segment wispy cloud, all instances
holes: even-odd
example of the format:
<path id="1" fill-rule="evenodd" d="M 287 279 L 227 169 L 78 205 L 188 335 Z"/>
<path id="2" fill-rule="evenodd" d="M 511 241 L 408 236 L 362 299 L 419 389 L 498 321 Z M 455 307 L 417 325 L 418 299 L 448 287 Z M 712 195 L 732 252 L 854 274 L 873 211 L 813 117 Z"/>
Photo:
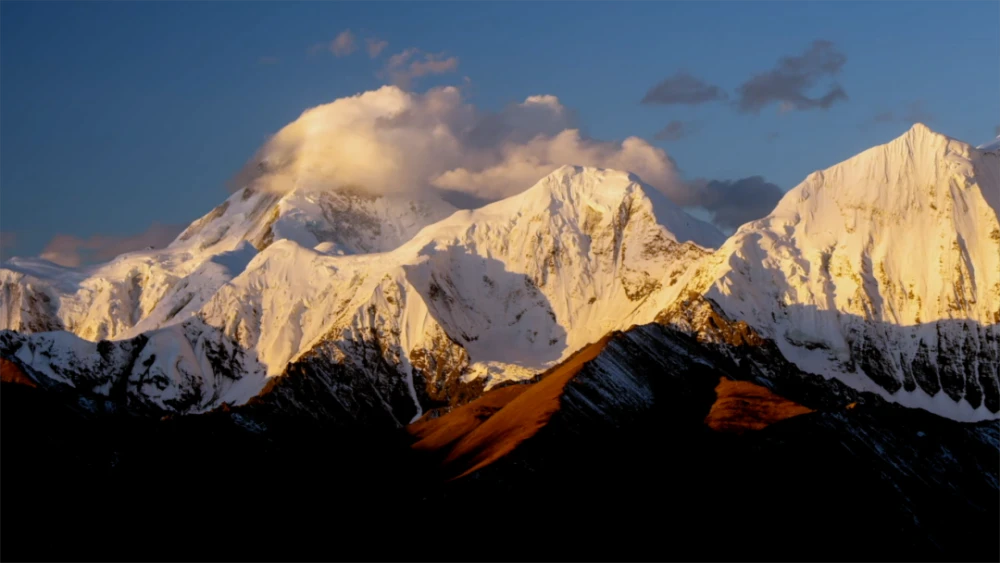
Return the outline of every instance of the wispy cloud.
<path id="1" fill-rule="evenodd" d="M 384 70 L 380 75 L 389 80 L 393 84 L 408 90 L 414 79 L 428 75 L 442 74 L 456 71 L 460 60 L 456 57 L 447 57 L 442 53 L 427 53 L 415 48 L 409 48 L 391 56 Z"/>
<path id="2" fill-rule="evenodd" d="M 126 252 L 144 249 L 148 247 L 161 248 L 169 244 L 183 229 L 183 225 L 170 225 L 154 223 L 145 231 L 133 236 L 97 235 L 85 238 L 62 234 L 55 236 L 42 251 L 40 257 L 60 265 L 71 267 L 77 267 L 85 264 L 102 262 Z"/>
<path id="3" fill-rule="evenodd" d="M 330 51 L 337 57 L 344 57 L 349 55 L 355 51 L 357 47 L 354 34 L 348 29 L 338 34 L 334 40 L 330 44 Z"/>
<path id="4" fill-rule="evenodd" d="M 871 123 L 887 123 L 892 122 L 896 119 L 892 111 L 883 111 L 875 114 L 871 119 Z"/>
<path id="5" fill-rule="evenodd" d="M 728 97 L 725 92 L 717 86 L 709 84 L 685 71 L 681 71 L 658 83 L 649 90 L 640 102 L 644 104 L 670 105 L 677 104 L 695 105 L 718 100 L 724 100 Z"/>
<path id="6" fill-rule="evenodd" d="M 276 64 L 280 62 L 279 58 L 275 56 L 262 56 L 258 58 L 258 63 L 262 65 L 272 65 Z"/>
<path id="7" fill-rule="evenodd" d="M 322 42 L 314 44 L 307 49 L 307 52 L 312 55 L 316 55 L 325 50 L 329 50 L 333 55 L 339 58 L 348 56 L 357 50 L 357 43 L 354 33 L 349 29 L 341 32 L 332 40 L 328 42 Z"/>
<path id="8" fill-rule="evenodd" d="M 756 74 L 738 88 L 736 106 L 739 111 L 745 113 L 759 113 L 761 109 L 773 103 L 778 103 L 781 110 L 785 112 L 794 110 L 827 109 L 837 102 L 848 99 L 846 92 L 839 84 L 833 83 L 825 94 L 817 97 L 811 97 L 807 94 L 822 78 L 837 75 L 846 62 L 847 57 L 835 48 L 832 42 L 817 39 L 802 55 L 782 57 L 774 68 L 764 73 Z"/>
<path id="9" fill-rule="evenodd" d="M 931 122 L 935 120 L 935 117 L 925 108 L 925 104 L 923 100 L 916 100 L 907 105 L 905 111 L 901 117 L 903 121 L 910 124 Z"/>
<path id="10" fill-rule="evenodd" d="M 7 258 L 7 251 L 15 247 L 17 243 L 17 238 L 16 233 L 9 231 L 0 231 L 0 260 Z"/>
<path id="11" fill-rule="evenodd" d="M 917 123 L 926 123 L 934 121 L 936 117 L 927 110 L 923 100 L 916 100 L 906 104 L 900 111 L 885 110 L 875 113 L 871 118 L 860 124 L 859 128 L 863 130 L 867 130 L 876 125 L 891 123 L 899 123 L 910 125 Z"/>
<path id="12" fill-rule="evenodd" d="M 674 120 L 669 122 L 666 126 L 654 135 L 655 140 L 668 141 L 674 141 L 691 135 L 696 132 L 697 126 L 691 122 L 686 122 Z"/>
<path id="13" fill-rule="evenodd" d="M 384 40 L 380 40 L 376 38 L 372 37 L 366 39 L 367 49 L 370 58 L 377 58 L 388 46 L 388 42 Z"/>

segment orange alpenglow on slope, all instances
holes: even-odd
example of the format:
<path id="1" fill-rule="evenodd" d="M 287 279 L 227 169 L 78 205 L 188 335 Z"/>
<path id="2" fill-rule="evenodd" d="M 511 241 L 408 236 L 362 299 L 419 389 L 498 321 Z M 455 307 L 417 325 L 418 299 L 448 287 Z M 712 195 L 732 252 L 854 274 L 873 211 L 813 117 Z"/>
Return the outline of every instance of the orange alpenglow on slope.
<path id="1" fill-rule="evenodd" d="M 775 394 L 763 386 L 744 381 L 735 381 L 722 377 L 715 389 L 717 398 L 705 420 L 705 424 L 715 431 L 741 434 L 746 431 L 759 430 L 779 421 L 796 416 L 813 412 L 812 410 Z"/>
<path id="2" fill-rule="evenodd" d="M 12 383 L 25 385 L 31 387 L 37 387 L 34 381 L 29 378 L 16 364 L 4 358 L 0 358 L 0 380 L 4 383 Z"/>
<path id="3" fill-rule="evenodd" d="M 439 418 L 415 423 L 409 427 L 410 432 L 421 439 L 412 446 L 416 450 L 448 452 L 442 463 L 448 474 L 458 478 L 472 473 L 494 462 L 510 452 L 545 426 L 560 406 L 560 400 L 564 387 L 584 366 L 601 352 L 610 340 L 610 335 L 585 347 L 548 373 L 536 384 L 506 387 L 492 391 L 482 397 Z"/>

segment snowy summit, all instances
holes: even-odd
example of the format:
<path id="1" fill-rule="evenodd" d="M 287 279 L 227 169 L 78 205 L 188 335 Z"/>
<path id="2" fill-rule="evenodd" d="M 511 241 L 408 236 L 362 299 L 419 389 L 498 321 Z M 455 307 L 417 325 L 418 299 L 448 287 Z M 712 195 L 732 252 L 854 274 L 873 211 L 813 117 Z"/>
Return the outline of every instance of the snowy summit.
<path id="1" fill-rule="evenodd" d="M 904 404 L 962 420 L 996 418 L 1000 407 L 1000 228 L 991 195 L 998 187 L 998 153 L 976 149 L 917 124 L 902 137 L 812 175 L 784 196 L 770 216 L 744 225 L 726 241 L 715 228 L 685 213 L 632 173 L 565 165 L 522 192 L 474 210 L 456 210 L 430 192 L 376 194 L 352 185 L 329 189 L 308 180 L 311 160 L 285 155 L 286 166 L 267 158 L 226 201 L 190 226 L 167 248 L 130 253 L 92 269 L 72 270 L 22 258 L 3 265 L 0 349 L 36 377 L 103 397 L 124 386 L 130 407 L 158 412 L 199 412 L 247 401 L 278 384 L 293 385 L 292 372 L 330 378 L 324 391 L 359 413 L 362 392 L 399 425 L 407 423 L 435 405 L 457 404 L 502 382 L 529 379 L 610 332 L 652 322 L 682 299 L 701 294 L 729 318 L 744 320 L 800 368 Z"/>

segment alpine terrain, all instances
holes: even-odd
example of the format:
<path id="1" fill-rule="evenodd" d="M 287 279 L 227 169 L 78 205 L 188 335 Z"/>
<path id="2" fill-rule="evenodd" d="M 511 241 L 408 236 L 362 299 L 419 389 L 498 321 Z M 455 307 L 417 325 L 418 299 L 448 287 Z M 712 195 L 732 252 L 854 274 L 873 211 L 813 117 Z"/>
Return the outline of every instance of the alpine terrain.
<path id="1" fill-rule="evenodd" d="M 961 420 L 996 419 L 1000 410 L 1000 240 L 997 150 L 977 149 L 917 125 L 901 137 L 811 176 L 787 194 L 768 217 L 745 225 L 727 240 L 629 173 L 564 166 L 520 194 L 478 209 L 458 211 L 434 196 L 369 195 L 357 186 L 327 190 L 312 184 L 307 158 L 270 171 L 266 151 L 244 187 L 188 228 L 167 248 L 127 254 L 88 271 L 67 270 L 39 260 L 13 259 L 3 265 L 0 351 L 32 377 L 141 413 L 198 413 L 273 392 L 316 414 L 331 408 L 350 419 L 375 416 L 400 426 L 433 409 L 461 404 L 500 383 L 527 380 L 611 331 L 658 320 L 695 331 L 710 311 L 747 323 L 802 371 L 837 379 L 858 390 L 874 392 L 891 401 Z"/>
<path id="2" fill-rule="evenodd" d="M 643 556 L 669 545 L 692 558 L 795 558 L 822 545 L 821 558 L 997 558 L 1000 389 L 1000 150 L 995 142 L 976 148 L 917 124 L 900 137 L 805 178 L 766 217 L 743 225 L 727 238 L 627 171 L 563 165 L 515 195 L 474 209 L 456 209 L 429 186 L 387 193 L 335 181 L 314 145 L 268 144 L 254 157 L 229 199 L 193 223 L 167 247 L 127 253 L 99 266 L 69 269 L 38 259 L 13 258 L 0 265 L 0 334 L 5 410 L 24 422 L 4 428 L 5 453 L 25 459 L 13 477 L 27 485 L 14 501 L 17 533 L 42 547 L 51 529 L 78 543 L 117 533 L 129 538 L 114 556 L 129 559 L 131 546 L 159 539 L 166 557 L 189 557 L 190 535 L 226 538 L 209 557 L 289 557 L 287 542 L 314 547 L 331 559 L 361 548 L 357 534 L 376 533 L 386 545 L 365 548 L 393 558 L 524 557 L 528 537 L 547 537 L 542 558 Z M 106 524 L 88 519 L 93 506 L 117 507 Z M 289 127 L 324 132 L 309 112 Z M 44 513 L 51 502 L 70 507 L 66 517 Z"/>

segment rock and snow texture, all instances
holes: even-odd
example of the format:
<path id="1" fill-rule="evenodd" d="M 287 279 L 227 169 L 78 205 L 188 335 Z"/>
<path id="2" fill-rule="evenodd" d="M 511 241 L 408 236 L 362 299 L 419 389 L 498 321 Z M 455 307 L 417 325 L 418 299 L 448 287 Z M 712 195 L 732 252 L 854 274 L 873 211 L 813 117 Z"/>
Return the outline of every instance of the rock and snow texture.
<path id="1" fill-rule="evenodd" d="M 770 216 L 742 226 L 701 268 L 687 289 L 711 299 L 731 318 L 745 320 L 763 336 L 774 340 L 783 354 L 804 371 L 837 378 L 857 389 L 875 391 L 891 400 L 962 420 L 994 418 L 1000 407 L 1000 232 L 996 201 L 1000 196 L 1000 159 L 997 152 L 978 149 L 936 133 L 919 124 L 890 143 L 873 148 L 828 169 L 814 173 L 784 196 Z"/>
<path id="2" fill-rule="evenodd" d="M 689 216 L 630 173 L 565 166 L 522 193 L 476 210 L 456 212 L 434 223 L 430 220 L 453 210 L 441 202 L 405 201 L 396 196 L 372 196 L 341 190 L 277 195 L 248 186 L 190 227 L 167 250 L 128 254 L 90 272 L 41 272 L 42 265 L 22 261 L 3 270 L 5 328 L 26 332 L 66 329 L 83 339 L 50 357 L 52 335 L 6 335 L 5 350 L 39 373 L 59 375 L 66 363 L 79 367 L 77 375 L 53 378 L 69 385 L 86 378 L 86 388 L 102 393 L 108 387 L 98 375 L 80 376 L 99 354 L 93 340 L 136 341 L 143 357 L 111 371 L 132 374 L 141 366 L 159 374 L 155 393 L 136 386 L 155 408 L 196 411 L 250 399 L 263 388 L 266 376 L 282 375 L 291 362 L 328 361 L 351 364 L 370 372 L 371 350 L 398 369 L 398 382 L 374 381 L 388 404 L 392 385 L 403 386 L 420 414 L 422 397 L 445 402 L 458 385 L 479 379 L 487 388 L 507 380 L 526 379 L 610 331 L 648 322 L 675 296 L 690 265 L 706 255 L 705 246 L 719 245 L 723 238 L 713 227 Z M 228 353 L 210 357 L 196 338 L 209 339 Z M 214 362 L 224 356 L 225 370 Z"/>
<path id="3" fill-rule="evenodd" d="M 917 126 L 900 138 L 811 176 L 784 197 L 770 216 L 743 226 L 713 254 L 723 237 L 709 225 L 692 218 L 630 173 L 564 166 L 520 194 L 474 210 L 457 211 L 429 193 L 373 195 L 353 186 L 322 187 L 308 159 L 259 158 L 242 189 L 187 229 L 166 249 L 131 253 L 89 270 L 70 270 L 39 261 L 15 260 L 0 266 L 0 329 L 0 351 L 36 375 L 98 394 L 126 396 L 130 407 L 194 413 L 258 396 L 271 376 L 283 375 L 286 386 L 330 395 L 350 413 L 381 404 L 401 424 L 429 409 L 462 401 L 505 381 L 528 379 L 611 331 L 652 322 L 694 295 L 706 297 L 730 319 L 745 321 L 799 368 L 902 403 L 961 420 L 995 418 L 1000 410 L 1000 229 L 1000 152 L 988 147 L 976 149 Z"/>

